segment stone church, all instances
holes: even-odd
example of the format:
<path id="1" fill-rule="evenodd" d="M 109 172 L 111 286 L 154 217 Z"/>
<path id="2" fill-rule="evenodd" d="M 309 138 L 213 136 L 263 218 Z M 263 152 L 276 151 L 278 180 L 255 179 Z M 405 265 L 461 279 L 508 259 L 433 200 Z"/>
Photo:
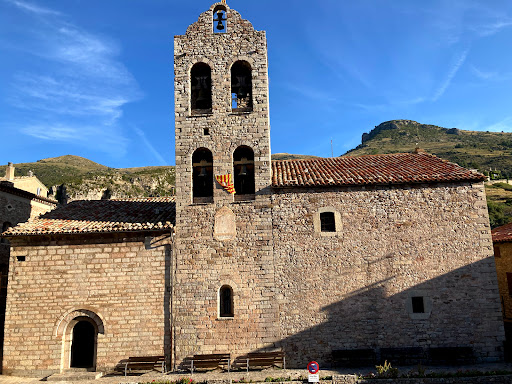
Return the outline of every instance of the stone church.
<path id="1" fill-rule="evenodd" d="M 165 354 L 172 369 L 180 369 L 184 360 L 195 354 L 230 353 L 233 359 L 250 352 L 283 350 L 288 366 L 302 368 L 313 358 L 323 367 L 357 356 L 369 363 L 392 356 L 392 361 L 433 361 L 446 354 L 468 361 L 497 361 L 503 358 L 504 334 L 483 181 L 484 176 L 418 150 L 413 153 L 320 159 L 271 161 L 266 33 L 258 30 L 223 2 L 214 4 L 174 42 L 176 169 L 176 198 L 75 202 L 6 232 L 12 246 L 10 264 L 3 365 L 4 373 L 52 373 L 79 366 L 100 370 L 111 368 L 127 357 Z"/>

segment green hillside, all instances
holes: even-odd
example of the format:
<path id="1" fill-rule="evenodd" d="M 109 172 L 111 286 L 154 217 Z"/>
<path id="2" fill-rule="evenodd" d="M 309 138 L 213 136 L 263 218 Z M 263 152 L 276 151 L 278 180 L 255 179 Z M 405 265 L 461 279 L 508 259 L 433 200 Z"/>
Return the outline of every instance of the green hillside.
<path id="1" fill-rule="evenodd" d="M 417 146 L 439 157 L 456 163 L 467 168 L 476 169 L 494 179 L 512 177 L 512 133 L 466 131 L 455 128 L 445 128 L 433 125 L 422 124 L 414 121 L 406 120 L 395 120 L 382 123 L 370 132 L 363 134 L 362 144 L 352 150 L 348 151 L 345 155 L 356 156 L 362 155 L 407 152 L 412 152 Z M 512 222 L 512 186 L 504 183 L 486 186 L 487 200 L 491 225 L 493 228 Z"/>
<path id="2" fill-rule="evenodd" d="M 43 183 L 49 187 L 54 185 L 67 184 L 74 182 L 78 182 L 84 178 L 94 175 L 107 173 L 109 168 L 82 157 L 68 155 L 64 156 L 39 160 L 36 162 L 14 164 L 16 168 L 16 176 L 26 175 L 30 169 Z"/>
<path id="3" fill-rule="evenodd" d="M 300 155 L 284 153 L 278 153 L 276 154 L 272 154 L 272 160 L 288 160 L 301 159 L 305 159 L 318 158 L 317 156 L 307 155 Z"/>
<path id="4" fill-rule="evenodd" d="M 25 176 L 30 169 L 47 187 L 52 188 L 53 197 L 60 199 L 64 193 L 72 200 L 101 198 L 103 196 L 109 196 L 118 198 L 131 197 L 162 196 L 172 195 L 175 182 L 174 166 L 145 167 L 118 169 L 108 167 L 79 156 L 67 155 L 59 157 L 44 159 L 35 162 L 14 164 L 16 168 L 15 176 Z M 61 189 L 65 185 L 65 192 Z"/>
<path id="5" fill-rule="evenodd" d="M 418 146 L 426 151 L 465 167 L 477 169 L 487 175 L 490 169 L 500 171 L 503 177 L 512 176 L 512 133 L 466 131 L 455 128 L 445 128 L 432 125 L 422 124 L 408 120 L 395 120 L 382 123 L 367 134 L 363 134 L 362 144 L 352 150 L 348 151 L 345 155 L 357 156 L 367 154 L 376 154 L 406 152 L 411 152 Z"/>

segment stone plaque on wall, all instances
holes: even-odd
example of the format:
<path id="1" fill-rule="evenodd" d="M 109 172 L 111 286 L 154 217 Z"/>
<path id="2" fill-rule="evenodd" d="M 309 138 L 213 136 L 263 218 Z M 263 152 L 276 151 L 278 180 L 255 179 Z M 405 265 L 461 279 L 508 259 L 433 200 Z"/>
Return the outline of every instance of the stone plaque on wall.
<path id="1" fill-rule="evenodd" d="M 214 233 L 214 237 L 216 240 L 225 241 L 234 239 L 236 235 L 236 221 L 235 216 L 232 210 L 227 207 L 223 207 L 217 211 L 215 216 Z"/>

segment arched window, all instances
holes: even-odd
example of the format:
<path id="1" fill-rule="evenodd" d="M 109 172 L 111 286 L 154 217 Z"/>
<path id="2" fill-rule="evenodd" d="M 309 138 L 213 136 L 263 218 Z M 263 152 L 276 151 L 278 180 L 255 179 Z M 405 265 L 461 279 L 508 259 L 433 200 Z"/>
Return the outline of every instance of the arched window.
<path id="1" fill-rule="evenodd" d="M 193 177 L 193 203 L 208 203 L 213 201 L 213 157 L 211 152 L 205 148 L 199 148 L 194 152 L 192 157 Z"/>
<path id="2" fill-rule="evenodd" d="M 234 182 L 236 195 L 249 195 L 255 193 L 255 182 L 254 159 L 254 152 L 250 147 L 244 146 L 240 146 L 234 151 L 233 158 Z"/>
<path id="3" fill-rule="evenodd" d="M 192 114 L 212 113 L 212 100 L 211 77 L 211 69 L 209 65 L 201 62 L 194 64 L 191 70 L 191 110 Z"/>
<path id="4" fill-rule="evenodd" d="M 252 98 L 252 72 L 250 64 L 245 61 L 236 61 L 231 68 L 231 83 L 232 105 L 232 110 L 234 111 L 241 112 L 252 111 L 253 107 Z"/>
<path id="5" fill-rule="evenodd" d="M 232 287 L 225 285 L 220 288 L 219 293 L 219 317 L 234 317 L 233 294 Z"/>
<path id="6" fill-rule="evenodd" d="M 213 14 L 213 32 L 216 33 L 226 33 L 227 31 L 227 24 L 226 9 L 223 5 L 219 5 L 214 9 Z"/>

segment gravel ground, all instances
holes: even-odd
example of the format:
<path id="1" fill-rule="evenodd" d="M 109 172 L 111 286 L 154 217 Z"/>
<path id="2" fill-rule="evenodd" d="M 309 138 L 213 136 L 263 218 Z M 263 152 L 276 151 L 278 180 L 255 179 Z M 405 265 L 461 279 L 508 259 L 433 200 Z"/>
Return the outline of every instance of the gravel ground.
<path id="1" fill-rule="evenodd" d="M 244 372 L 240 371 L 234 372 L 211 371 L 204 373 L 175 373 L 163 374 L 156 372 L 149 372 L 142 374 L 135 374 L 125 377 L 119 374 L 108 374 L 101 378 L 96 380 L 66 381 L 54 382 L 62 384 L 70 383 L 87 384 L 128 384 L 145 383 L 154 381 L 176 381 L 182 378 L 192 378 L 195 382 L 218 380 L 233 380 L 231 381 L 245 379 L 245 381 L 260 382 L 264 381 L 268 377 L 277 378 L 284 377 L 294 379 L 301 377 L 307 377 L 307 371 L 304 369 L 300 370 L 296 369 L 265 369 L 267 370 Z M 512 364 L 508 363 L 502 363 L 498 364 L 486 364 L 456 367 L 426 367 L 427 372 L 453 372 L 470 370 L 487 371 L 508 371 L 512 372 Z M 369 368 L 330 370 L 320 370 L 320 377 L 348 374 L 365 374 L 369 372 L 375 372 L 375 367 L 367 367 Z M 31 384 L 40 383 L 47 378 L 28 378 L 0 375 L 0 384 Z M 402 373 L 409 372 L 417 367 L 398 367 Z"/>

